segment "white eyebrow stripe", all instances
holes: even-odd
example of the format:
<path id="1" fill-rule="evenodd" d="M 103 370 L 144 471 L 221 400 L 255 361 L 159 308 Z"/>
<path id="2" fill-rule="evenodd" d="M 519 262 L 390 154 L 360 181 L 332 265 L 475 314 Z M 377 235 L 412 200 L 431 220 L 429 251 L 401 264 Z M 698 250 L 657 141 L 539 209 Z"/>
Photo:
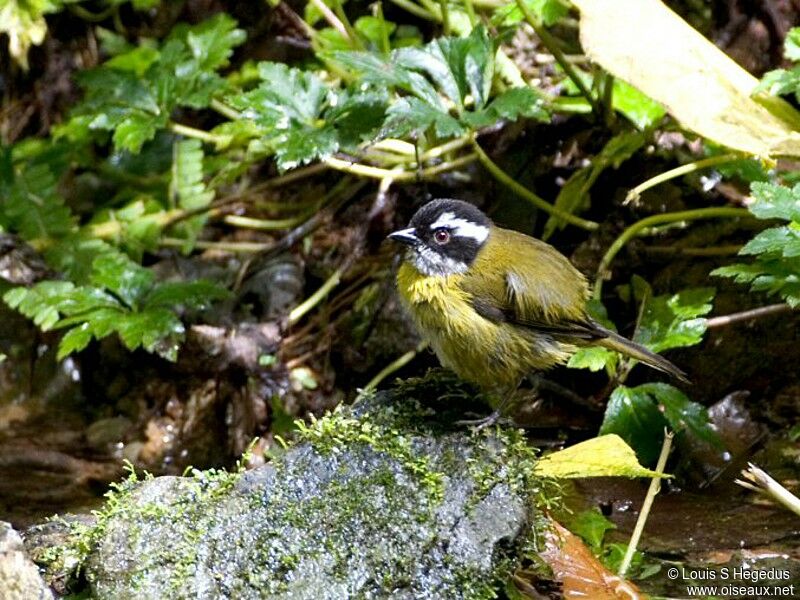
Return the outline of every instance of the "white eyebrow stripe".
<path id="1" fill-rule="evenodd" d="M 430 227 L 434 230 L 438 228 L 447 228 L 453 231 L 454 235 L 461 237 L 468 237 L 474 239 L 477 243 L 481 243 L 485 241 L 489 234 L 489 228 L 464 219 L 458 218 L 451 212 L 444 212 Z"/>

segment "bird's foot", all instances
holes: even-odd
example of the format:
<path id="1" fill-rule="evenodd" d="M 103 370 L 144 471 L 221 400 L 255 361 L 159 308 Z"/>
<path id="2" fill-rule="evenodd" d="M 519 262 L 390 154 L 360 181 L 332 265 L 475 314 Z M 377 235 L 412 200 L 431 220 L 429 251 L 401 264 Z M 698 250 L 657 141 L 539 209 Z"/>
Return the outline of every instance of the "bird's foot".
<path id="1" fill-rule="evenodd" d="M 455 424 L 461 426 L 468 426 L 472 428 L 472 432 L 476 433 L 486 428 L 496 424 L 511 423 L 511 420 L 507 418 L 501 418 L 501 414 L 499 410 L 495 410 L 489 415 L 485 417 L 477 419 L 468 419 L 455 421 Z"/>

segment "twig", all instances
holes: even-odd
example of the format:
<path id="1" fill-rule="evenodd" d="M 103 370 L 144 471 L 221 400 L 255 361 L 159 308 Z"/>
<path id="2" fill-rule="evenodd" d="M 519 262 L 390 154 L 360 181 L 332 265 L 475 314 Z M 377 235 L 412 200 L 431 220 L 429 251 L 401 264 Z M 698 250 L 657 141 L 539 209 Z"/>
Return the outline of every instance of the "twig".
<path id="1" fill-rule="evenodd" d="M 666 171 L 645 181 L 629 191 L 625 199 L 625 203 L 636 202 L 643 192 L 669 180 L 706 168 L 739 160 L 743 158 L 742 154 L 730 153 L 721 155 L 710 157 L 682 165 L 679 167 Z"/>
<path id="2" fill-rule="evenodd" d="M 325 20 L 347 40 L 353 43 L 346 28 L 333 11 L 321 0 L 309 0 L 320 12 Z"/>
<path id="3" fill-rule="evenodd" d="M 742 218 L 750 216 L 749 210 L 743 208 L 721 207 L 711 207 L 706 208 L 658 214 L 640 220 L 626 228 L 610 246 L 602 258 L 598 268 L 594 288 L 594 299 L 601 299 L 602 284 L 611 263 L 620 250 L 634 237 L 638 235 L 646 228 L 661 224 L 714 218 Z"/>
<path id="4" fill-rule="evenodd" d="M 748 469 L 743 470 L 741 473 L 745 480 L 736 479 L 735 483 L 750 490 L 766 495 L 789 510 L 800 516 L 800 499 L 788 490 L 763 470 L 753 463 L 748 463 Z"/>
<path id="5" fill-rule="evenodd" d="M 593 231 L 599 229 L 599 224 L 595 222 L 584 219 L 555 207 L 517 182 L 496 165 L 479 145 L 474 136 L 471 143 L 480 162 L 498 181 L 529 202 L 537 208 L 562 219 L 568 223 L 589 231 Z"/>
<path id="6" fill-rule="evenodd" d="M 792 311 L 792 307 L 784 303 L 775 304 L 726 315 L 711 318 L 706 321 L 706 326 L 708 329 L 725 326 L 739 322 Z"/>
<path id="7" fill-rule="evenodd" d="M 400 356 L 385 367 L 368 382 L 364 387 L 362 393 L 373 391 L 386 378 L 409 363 L 414 357 L 428 346 L 428 342 L 421 342 L 417 347 Z"/>
<path id="8" fill-rule="evenodd" d="M 344 265 L 336 269 L 336 270 L 312 295 L 296 307 L 289 313 L 288 320 L 289 325 L 297 322 L 318 304 L 340 283 L 342 275 L 345 269 Z"/>
<path id="9" fill-rule="evenodd" d="M 655 470 L 659 477 L 652 477 L 645 499 L 643 503 L 629 543 L 624 557 L 619 567 L 618 574 L 619 578 L 624 578 L 629 568 L 642 534 L 655 497 L 659 493 L 661 486 L 661 479 L 671 447 L 674 434 L 673 432 L 669 432 L 665 430 L 662 446 Z"/>
<path id="10" fill-rule="evenodd" d="M 175 122 L 170 122 L 168 125 L 168 129 L 178 134 L 186 137 L 198 139 L 202 141 L 216 145 L 223 145 L 225 141 L 223 137 L 212 134 L 206 131 L 195 128 Z"/>

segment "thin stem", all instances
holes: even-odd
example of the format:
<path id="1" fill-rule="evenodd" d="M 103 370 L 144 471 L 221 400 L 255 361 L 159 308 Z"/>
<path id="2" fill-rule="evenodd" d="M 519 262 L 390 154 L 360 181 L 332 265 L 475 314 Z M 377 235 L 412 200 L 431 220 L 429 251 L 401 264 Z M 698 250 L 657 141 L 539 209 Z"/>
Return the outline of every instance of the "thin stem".
<path id="1" fill-rule="evenodd" d="M 739 322 L 792 311 L 792 307 L 784 303 L 779 303 L 727 315 L 720 316 L 707 319 L 706 326 L 708 329 L 725 326 Z"/>
<path id="2" fill-rule="evenodd" d="M 239 120 L 241 117 L 241 113 L 238 111 L 217 99 L 212 98 L 209 106 L 215 111 L 231 120 Z"/>
<path id="3" fill-rule="evenodd" d="M 334 10 L 337 16 L 347 31 L 348 37 L 351 43 L 356 50 L 365 50 L 365 47 L 361 38 L 352 25 L 343 8 L 341 0 L 332 0 L 334 6 Z"/>
<path id="4" fill-rule="evenodd" d="M 615 117 L 613 108 L 614 76 L 609 73 L 604 73 L 602 80 L 603 84 L 602 93 L 602 103 L 606 125 L 609 126 L 613 125 Z"/>
<path id="5" fill-rule="evenodd" d="M 293 324 L 297 322 L 323 300 L 340 282 L 345 267 L 339 267 L 312 295 L 292 310 L 288 317 L 288 323 Z"/>
<path id="6" fill-rule="evenodd" d="M 217 242 L 201 240 L 196 240 L 193 245 L 197 248 L 232 252 L 251 253 L 260 252 L 270 248 L 273 244 L 267 243 L 243 242 Z M 178 238 L 164 237 L 159 242 L 160 245 L 167 247 L 183 247 L 187 245 L 187 240 Z"/>
<path id="7" fill-rule="evenodd" d="M 599 223 L 583 219 L 560 209 L 552 205 L 517 182 L 496 165 L 482 149 L 474 137 L 471 141 L 480 162 L 498 181 L 529 202 L 537 208 L 562 219 L 568 223 L 589 231 L 593 231 L 599 229 Z"/>
<path id="8" fill-rule="evenodd" d="M 733 162 L 743 158 L 741 154 L 733 153 L 710 157 L 682 165 L 679 167 L 666 171 L 645 181 L 634 188 L 628 193 L 625 201 L 626 203 L 638 201 L 639 197 L 643 192 L 669 180 L 700 170 L 717 165 Z"/>
<path id="9" fill-rule="evenodd" d="M 380 39 L 381 45 L 381 50 L 385 55 L 389 55 L 391 51 L 391 47 L 388 29 L 385 20 L 381 1 L 378 1 L 375 6 L 376 16 L 379 20 L 381 25 L 381 35 Z"/>
<path id="10" fill-rule="evenodd" d="M 423 162 L 434 158 L 438 158 L 450 152 L 461 149 L 471 143 L 471 136 L 463 136 L 429 149 L 420 156 L 420 161 Z"/>
<path id="11" fill-rule="evenodd" d="M 304 215 L 283 219 L 266 220 L 234 215 L 228 215 L 222 220 L 227 224 L 237 227 L 266 231 L 270 231 L 286 229 L 293 227 L 304 221 L 309 215 Z"/>
<path id="12" fill-rule="evenodd" d="M 224 145 L 226 140 L 221 136 L 215 135 L 203 130 L 198 129 L 178 123 L 170 122 L 167 128 L 175 133 L 187 137 L 198 139 L 202 141 L 216 145 Z"/>
<path id="13" fill-rule="evenodd" d="M 411 0 L 390 0 L 395 4 L 410 13 L 423 19 L 431 21 L 438 21 L 438 17 L 433 13 L 418 5 Z"/>
<path id="14" fill-rule="evenodd" d="M 397 171 L 355 163 L 332 157 L 322 161 L 329 167 L 337 170 L 347 172 L 359 176 L 380 179 L 390 178 L 398 182 L 414 181 L 419 177 L 427 179 L 448 171 L 453 170 L 470 163 L 477 159 L 476 155 L 472 154 L 419 171 Z"/>
<path id="15" fill-rule="evenodd" d="M 648 227 L 668 223 L 697 220 L 712 218 L 741 218 L 751 216 L 748 210 L 742 208 L 720 207 L 711 207 L 707 208 L 682 211 L 654 215 L 640 220 L 626 228 L 610 246 L 601 260 L 597 273 L 594 289 L 594 299 L 601 299 L 602 283 L 613 259 L 628 242 Z"/>
<path id="16" fill-rule="evenodd" d="M 751 490 L 768 496 L 775 501 L 779 503 L 789 510 L 800 516 L 800 499 L 792 493 L 767 473 L 756 465 L 752 463 L 748 463 L 748 468 L 742 471 L 743 480 L 738 479 L 734 481 L 741 486 Z"/>
<path id="17" fill-rule="evenodd" d="M 737 254 L 742 248 L 741 244 L 735 244 L 713 247 L 686 247 L 664 246 L 649 246 L 642 249 L 645 253 L 658 255 L 697 256 L 705 257 L 728 256 Z"/>
<path id="18" fill-rule="evenodd" d="M 645 498 L 642 505 L 639 515 L 624 557 L 620 565 L 618 572 L 618 576 L 624 579 L 635 553 L 655 497 L 659 493 L 661 486 L 661 479 L 672 444 L 674 433 L 665 430 L 661 451 L 658 459 L 655 471 L 660 475 L 652 478 Z"/>
<path id="19" fill-rule="evenodd" d="M 541 23 L 537 17 L 523 0 L 516 0 L 517 5 L 519 6 L 526 19 L 542 42 L 551 53 L 564 71 L 567 76 L 571 79 L 581 93 L 591 105 L 594 112 L 598 115 L 602 115 L 602 108 L 594 97 L 573 65 L 566 57 L 564 53 L 559 47 L 558 42 Z"/>
<path id="20" fill-rule="evenodd" d="M 443 32 L 444 36 L 451 36 L 451 30 L 449 12 L 449 8 L 447 4 L 447 0 L 439 0 L 440 9 L 441 9 L 442 18 Z"/>
<path id="21" fill-rule="evenodd" d="M 416 355 L 428 346 L 428 342 L 421 342 L 417 347 L 400 356 L 385 367 L 368 382 L 364 387 L 362 393 L 373 391 L 386 378 L 406 365 L 414 359 Z"/>
<path id="22" fill-rule="evenodd" d="M 309 0 L 320 12 L 325 20 L 345 38 L 352 43 L 347 29 L 332 10 L 321 0 Z"/>
<path id="23" fill-rule="evenodd" d="M 473 0 L 463 0 L 465 11 L 469 19 L 471 25 L 474 27 L 478 22 L 476 15 L 475 10 L 473 3 Z"/>

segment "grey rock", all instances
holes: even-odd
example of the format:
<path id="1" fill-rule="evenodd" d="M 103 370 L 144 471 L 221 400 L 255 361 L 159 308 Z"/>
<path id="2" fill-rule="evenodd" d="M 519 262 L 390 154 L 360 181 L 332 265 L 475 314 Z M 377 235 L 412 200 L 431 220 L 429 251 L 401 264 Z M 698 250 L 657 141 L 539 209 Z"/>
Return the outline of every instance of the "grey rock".
<path id="1" fill-rule="evenodd" d="M 492 597 L 516 565 L 520 549 L 530 531 L 532 498 L 538 488 L 529 476 L 531 455 L 519 451 L 518 439 L 509 434 L 470 435 L 466 430 L 449 425 L 453 416 L 438 410 L 435 417 L 414 400 L 413 387 L 400 394 L 380 394 L 352 411 L 342 411 L 314 425 L 303 441 L 266 466 L 235 476 L 213 472 L 196 473 L 194 477 L 159 477 L 134 486 L 119 499 L 103 521 L 102 535 L 86 562 L 85 573 L 95 597 L 107 599 L 158 598 L 312 599 L 317 600 L 400 598 L 429 600 Z"/>
<path id="2" fill-rule="evenodd" d="M 36 566 L 27 556 L 19 533 L 15 531 L 9 523 L 0 522 L 0 596 L 5 600 L 52 600 L 53 596 L 50 590 L 44 582 Z"/>

